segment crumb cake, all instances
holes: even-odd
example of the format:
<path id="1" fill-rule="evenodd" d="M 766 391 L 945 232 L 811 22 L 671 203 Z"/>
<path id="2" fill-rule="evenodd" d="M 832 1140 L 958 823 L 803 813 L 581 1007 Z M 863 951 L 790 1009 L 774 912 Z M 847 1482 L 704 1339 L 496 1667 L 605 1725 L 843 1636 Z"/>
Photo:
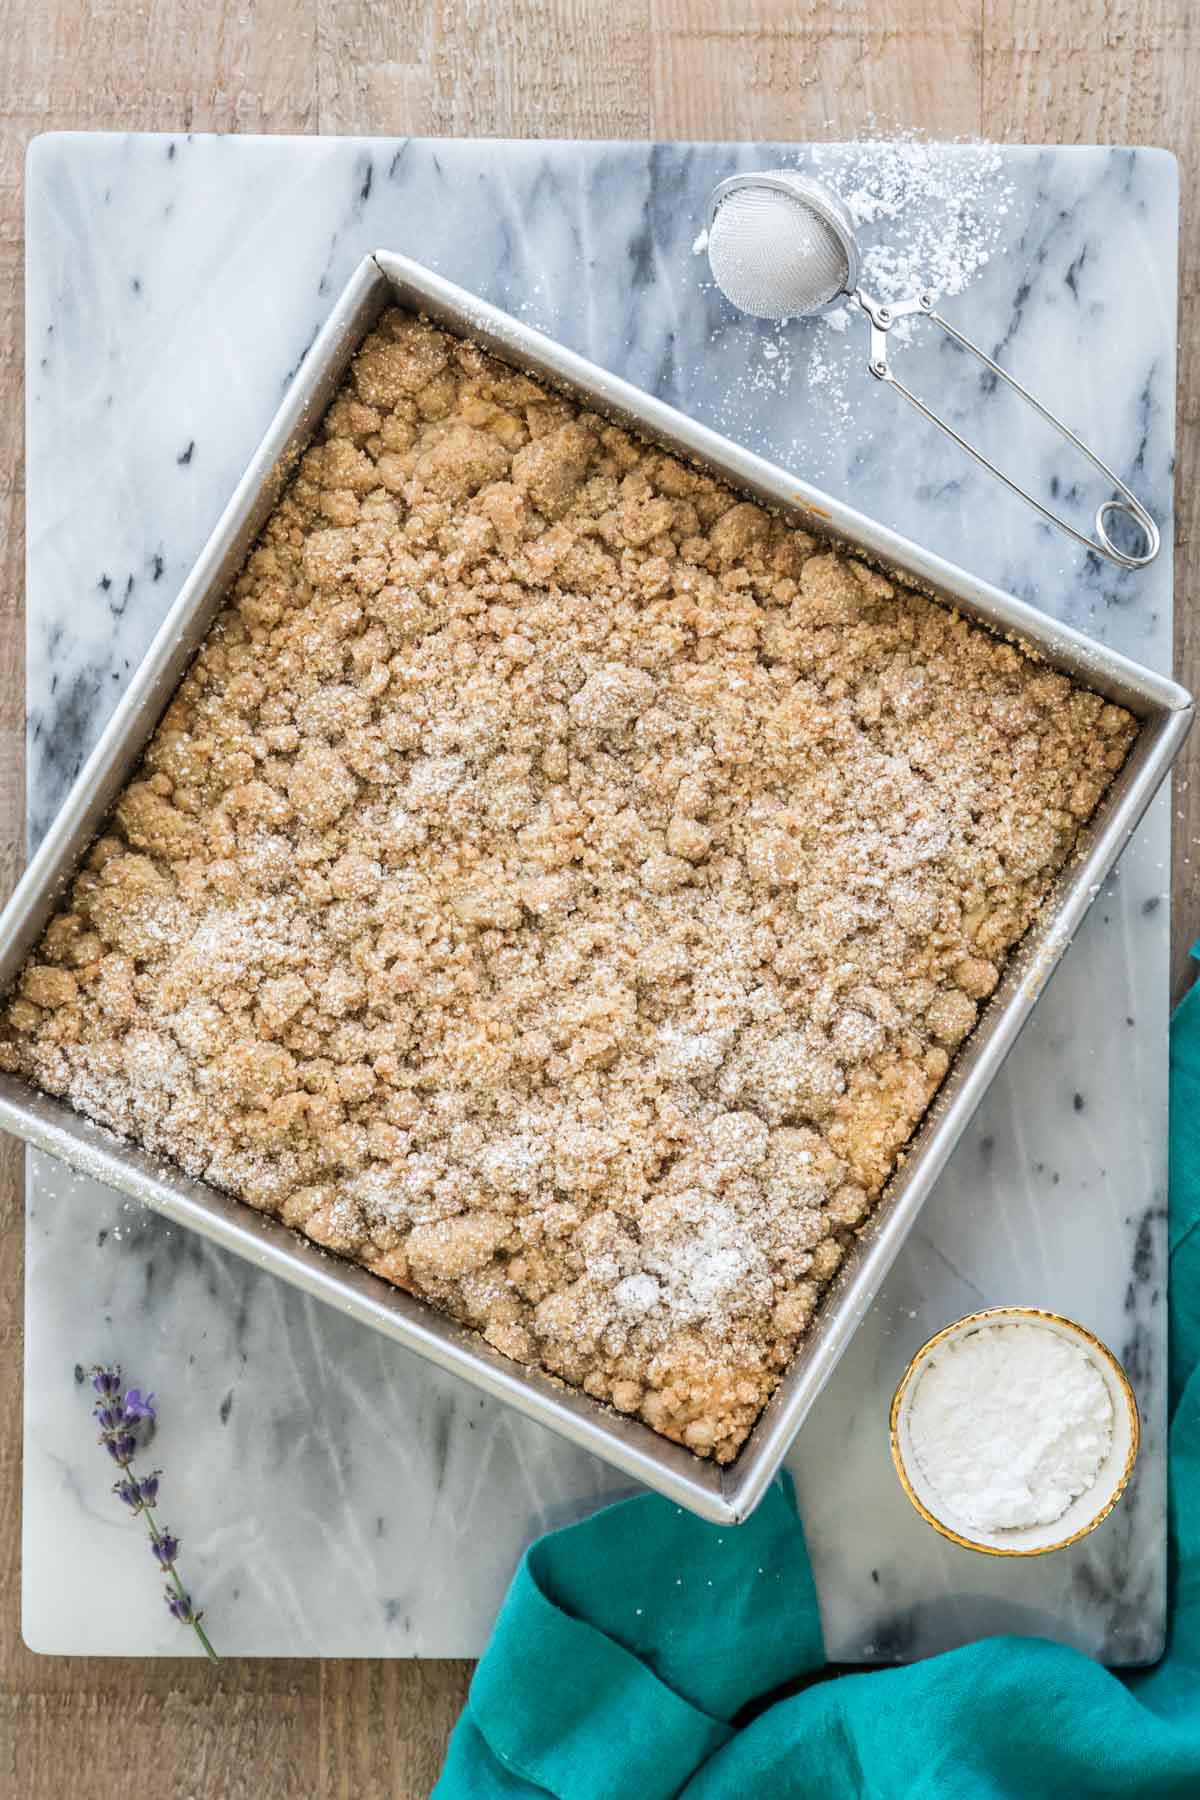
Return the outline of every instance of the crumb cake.
<path id="1" fill-rule="evenodd" d="M 1018 941 L 1131 745 L 1133 718 L 941 606 L 906 590 L 463 342 L 395 310 L 372 332 L 2 1016 L 0 1062 L 97 1121 L 471 1325 L 504 1355 L 550 1372 L 720 1463 L 736 1455 Z"/>

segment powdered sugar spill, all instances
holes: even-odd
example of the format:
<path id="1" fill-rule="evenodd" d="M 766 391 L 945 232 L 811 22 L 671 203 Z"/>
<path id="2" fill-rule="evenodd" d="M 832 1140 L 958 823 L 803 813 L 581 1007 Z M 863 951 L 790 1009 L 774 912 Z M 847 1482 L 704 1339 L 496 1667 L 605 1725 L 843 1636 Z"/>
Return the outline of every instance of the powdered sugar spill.
<path id="1" fill-rule="evenodd" d="M 960 293 L 989 261 L 998 243 L 1012 193 L 1000 151 L 995 146 L 927 143 L 914 136 L 885 142 L 814 148 L 816 173 L 839 191 L 863 237 L 861 283 L 873 297 L 897 301 L 928 287 L 943 296 Z M 867 227 L 883 227 L 876 233 L 868 233 Z"/>
<path id="2" fill-rule="evenodd" d="M 980 276 L 998 250 L 1014 191 L 999 148 L 988 144 L 928 142 L 912 133 L 888 139 L 814 146 L 803 169 L 832 188 L 848 207 L 858 234 L 861 257 L 860 285 L 877 300 L 896 301 L 930 288 L 941 297 L 958 295 Z M 866 371 L 867 325 L 855 303 L 847 299 L 825 314 L 803 322 L 742 321 L 732 329 L 744 333 L 750 357 L 735 379 L 754 393 L 793 394 L 804 388 L 819 405 L 825 432 L 811 434 L 812 412 L 802 447 L 808 468 L 820 467 L 858 421 L 859 409 L 874 397 Z M 922 329 L 919 321 L 899 321 L 892 329 L 892 343 L 901 348 Z M 693 254 L 702 255 L 707 245 L 706 231 L 693 244 Z M 731 390 L 727 410 L 736 414 L 740 395 Z"/>

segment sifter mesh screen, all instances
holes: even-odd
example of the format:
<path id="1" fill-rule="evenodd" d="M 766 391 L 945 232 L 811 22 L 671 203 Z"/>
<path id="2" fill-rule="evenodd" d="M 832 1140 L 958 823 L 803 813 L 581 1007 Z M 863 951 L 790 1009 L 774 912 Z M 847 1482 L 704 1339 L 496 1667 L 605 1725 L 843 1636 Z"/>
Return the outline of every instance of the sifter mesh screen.
<path id="1" fill-rule="evenodd" d="M 850 273 L 845 251 L 831 227 L 800 198 L 766 187 L 748 187 L 733 190 L 718 208 L 709 230 L 708 251 L 710 266 L 717 285 L 734 305 L 754 316 L 777 319 L 819 312 L 844 290 Z"/>

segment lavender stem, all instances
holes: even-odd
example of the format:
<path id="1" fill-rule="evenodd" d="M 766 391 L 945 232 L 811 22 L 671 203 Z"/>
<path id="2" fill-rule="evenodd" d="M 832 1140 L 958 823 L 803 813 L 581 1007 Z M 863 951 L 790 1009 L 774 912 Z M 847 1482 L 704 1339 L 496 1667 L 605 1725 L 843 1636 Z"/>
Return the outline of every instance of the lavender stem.
<path id="1" fill-rule="evenodd" d="M 167 1598 L 174 1617 L 191 1627 L 209 1659 L 215 1663 L 220 1660 L 180 1579 L 175 1560 L 180 1545 L 170 1534 L 160 1531 L 151 1506 L 157 1495 L 158 1471 L 153 1472 L 142 1485 L 134 1474 L 132 1466 L 138 1443 L 128 1427 L 146 1418 L 154 1419 L 154 1395 L 131 1388 L 121 1400 L 120 1370 L 98 1368 L 93 1371 L 92 1386 L 100 1400 L 93 1410 L 101 1429 L 100 1442 L 105 1445 L 124 1478 L 115 1488 L 123 1502 L 145 1517 L 146 1526 L 160 1566 L 173 1588 L 175 1599 Z"/>
<path id="2" fill-rule="evenodd" d="M 215 1663 L 221 1661 L 205 1632 L 200 1619 L 193 1615 L 188 1621 L 204 1649 L 210 1660 Z M 163 1567 L 171 1581 L 180 1600 L 188 1605 L 190 1611 L 190 1600 L 178 1574 L 173 1560 Z M 162 1535 L 159 1531 L 151 1509 L 147 1504 L 142 1509 L 152 1541 L 157 1545 L 162 1542 Z"/>

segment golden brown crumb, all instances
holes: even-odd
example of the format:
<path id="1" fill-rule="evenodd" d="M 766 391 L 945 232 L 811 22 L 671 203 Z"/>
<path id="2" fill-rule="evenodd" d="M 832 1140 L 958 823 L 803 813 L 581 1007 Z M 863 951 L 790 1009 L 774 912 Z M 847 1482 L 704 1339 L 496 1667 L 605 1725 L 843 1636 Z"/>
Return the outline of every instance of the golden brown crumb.
<path id="1" fill-rule="evenodd" d="M 710 480 L 433 328 L 393 311 L 371 335 L 210 635 L 4 1013 L 0 1060 L 94 1118 L 472 1324 L 503 1354 L 547 1368 L 696 1451 L 728 1462 L 743 1441 L 1000 972 L 1133 740 L 1131 717 L 944 609 L 831 552 Z"/>

